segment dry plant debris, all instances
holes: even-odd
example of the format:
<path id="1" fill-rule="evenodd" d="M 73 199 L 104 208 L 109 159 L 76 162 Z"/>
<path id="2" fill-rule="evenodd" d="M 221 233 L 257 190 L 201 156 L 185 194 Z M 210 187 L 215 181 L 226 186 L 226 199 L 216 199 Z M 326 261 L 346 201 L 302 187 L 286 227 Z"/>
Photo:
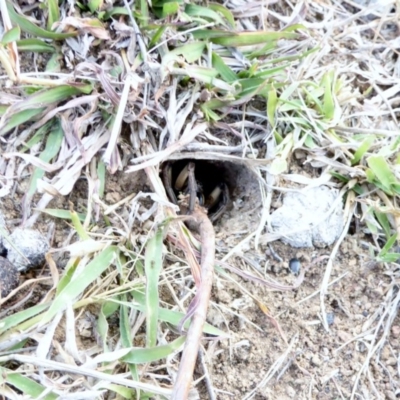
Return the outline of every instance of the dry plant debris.
<path id="1" fill-rule="evenodd" d="M 182 351 L 190 324 L 188 312 L 204 277 L 198 262 L 204 254 L 204 240 L 185 226 L 186 218 L 166 195 L 159 168 L 166 162 L 180 159 L 230 163 L 247 168 L 230 203 L 215 226 L 215 274 L 199 360 L 190 394 L 191 398 L 232 399 L 332 398 L 396 399 L 400 392 L 399 353 L 400 349 L 399 290 L 400 179 L 398 2 L 349 0 L 294 1 L 228 0 L 223 2 L 168 0 L 15 2 L 0 0 L 2 28 L 0 42 L 1 85 L 0 106 L 0 206 L 8 228 L 36 229 L 52 239 L 45 264 L 21 274 L 21 285 L 0 301 L 0 395 L 6 398 L 137 399 L 185 397 L 174 383 L 186 355 Z M 274 231 L 270 215 L 281 205 L 283 193 L 322 185 L 338 191 L 344 208 L 344 225 L 335 243 L 324 249 L 296 250 L 276 241 L 283 233 Z M 302 264 L 299 277 L 288 274 L 293 258 Z"/>

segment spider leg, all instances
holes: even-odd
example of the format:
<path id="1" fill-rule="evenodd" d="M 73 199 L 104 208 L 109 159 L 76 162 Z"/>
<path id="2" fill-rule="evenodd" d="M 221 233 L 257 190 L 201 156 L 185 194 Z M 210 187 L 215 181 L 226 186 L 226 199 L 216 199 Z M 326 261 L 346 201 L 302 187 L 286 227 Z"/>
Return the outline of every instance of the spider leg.
<path id="1" fill-rule="evenodd" d="M 214 189 L 207 197 L 205 204 L 206 208 L 210 209 L 214 207 L 218 202 L 219 201 L 222 194 L 222 184 L 218 184 Z"/>
<path id="2" fill-rule="evenodd" d="M 194 167 L 194 163 L 190 162 L 181 170 L 175 182 L 175 184 L 174 186 L 177 191 L 183 191 L 184 188 L 186 183 L 187 183 L 189 176 L 189 164 L 193 164 Z"/>
<path id="3" fill-rule="evenodd" d="M 188 210 L 191 214 L 194 210 L 195 205 L 197 197 L 197 183 L 195 177 L 195 166 L 194 162 L 189 162 L 187 165 L 188 174 L 188 178 L 189 200 L 189 206 Z"/>
<path id="4" fill-rule="evenodd" d="M 178 204 L 178 202 L 174 191 L 172 187 L 172 168 L 171 164 L 168 162 L 164 165 L 162 173 L 162 178 L 167 195 L 170 201 L 175 204 Z"/>
<path id="5" fill-rule="evenodd" d="M 214 198 L 214 202 L 211 206 L 211 207 L 216 205 L 218 201 L 218 204 L 217 208 L 214 212 L 210 213 L 209 218 L 212 222 L 216 221 L 225 211 L 227 207 L 229 200 L 229 191 L 228 186 L 224 183 L 220 183 L 218 186 L 220 190 L 214 189 L 212 193 L 210 194 L 209 198 L 213 195 L 214 191 L 217 196 L 218 197 Z"/>

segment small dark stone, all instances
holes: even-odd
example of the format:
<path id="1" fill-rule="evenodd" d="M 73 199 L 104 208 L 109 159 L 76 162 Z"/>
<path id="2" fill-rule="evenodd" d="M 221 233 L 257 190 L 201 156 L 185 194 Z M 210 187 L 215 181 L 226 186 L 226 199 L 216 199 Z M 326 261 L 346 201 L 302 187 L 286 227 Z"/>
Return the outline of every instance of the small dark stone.
<path id="1" fill-rule="evenodd" d="M 296 275 L 299 274 L 301 266 L 301 265 L 300 261 L 296 258 L 292 258 L 289 262 L 289 267 L 291 272 Z"/>
<path id="2" fill-rule="evenodd" d="M 1 298 L 7 297 L 9 293 L 18 286 L 19 282 L 19 273 L 17 268 L 10 262 L 6 258 L 0 257 L 0 288 Z"/>

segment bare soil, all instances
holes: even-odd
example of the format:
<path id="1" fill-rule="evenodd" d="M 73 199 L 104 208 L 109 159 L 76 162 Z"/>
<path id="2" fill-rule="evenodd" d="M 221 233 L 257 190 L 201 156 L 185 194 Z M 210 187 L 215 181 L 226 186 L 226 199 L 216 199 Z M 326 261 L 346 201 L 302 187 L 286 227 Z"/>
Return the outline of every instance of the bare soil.
<path id="1" fill-rule="evenodd" d="M 390 377 L 396 375 L 399 346 L 400 324 L 398 315 L 394 319 L 389 336 L 378 361 L 368 359 L 369 342 L 377 322 L 382 316 L 390 282 L 389 273 L 382 265 L 371 261 L 366 247 L 370 238 L 355 228 L 345 239 L 335 260 L 328 294 L 324 299 L 329 322 L 329 332 L 324 329 L 321 319 L 321 302 L 319 292 L 330 249 L 294 249 L 278 241 L 255 250 L 252 241 L 241 257 L 231 257 L 226 263 L 252 275 L 292 286 L 298 278 L 289 270 L 289 261 L 295 257 L 300 260 L 302 269 L 306 269 L 305 278 L 297 290 L 278 291 L 228 272 L 232 280 L 216 272 L 208 319 L 209 323 L 229 333 L 229 340 L 204 339 L 204 357 L 217 399 L 292 399 L 333 399 L 350 397 L 355 381 L 359 377 L 360 383 L 356 391 L 359 398 L 396 398 L 396 386 Z M 249 221 L 259 218 L 260 209 L 256 204 L 245 225 L 240 225 L 244 213 L 231 207 L 216 225 L 218 260 L 238 242 L 237 232 L 249 231 Z M 108 177 L 105 198 L 111 205 L 132 193 L 149 190 L 143 174 L 119 174 Z M 56 249 L 68 243 L 70 229 L 65 223 L 42 216 L 36 227 L 45 234 L 50 222 L 55 224 L 52 245 Z M 85 197 L 86 184 L 82 185 L 68 200 L 57 199 L 50 206 L 68 208 L 69 201 L 79 208 Z M 5 199 L 1 207 L 8 221 L 15 223 L 20 212 L 20 202 Z M 41 270 L 32 270 L 22 275 L 21 283 L 28 279 L 49 276 L 47 267 Z M 34 288 L 33 303 L 45 297 L 48 286 L 41 284 Z M 91 348 L 90 335 L 82 327 L 81 338 L 83 347 Z M 201 380 L 197 387 L 201 400 L 209 397 Z M 369 360 L 372 366 L 372 377 L 360 372 Z M 136 225 L 132 233 L 140 235 L 144 228 Z M 63 265 L 62 258 L 56 262 L 61 274 Z M 196 373 L 200 378 L 203 372 L 199 368 Z M 121 208 L 121 217 L 126 212 Z M 234 221 L 235 230 L 230 222 Z"/>

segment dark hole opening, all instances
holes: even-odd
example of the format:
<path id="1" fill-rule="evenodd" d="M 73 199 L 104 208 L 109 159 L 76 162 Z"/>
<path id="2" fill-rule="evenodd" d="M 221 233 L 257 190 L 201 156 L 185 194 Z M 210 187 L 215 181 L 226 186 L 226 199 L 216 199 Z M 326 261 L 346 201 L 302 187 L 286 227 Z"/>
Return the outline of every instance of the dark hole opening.
<path id="1" fill-rule="evenodd" d="M 223 163 L 204 160 L 183 159 L 178 161 L 168 162 L 171 168 L 171 186 L 177 198 L 179 198 L 180 191 L 175 189 L 174 185 L 176 180 L 181 172 L 189 162 L 194 162 L 195 166 L 195 178 L 205 199 L 209 196 L 218 185 L 225 183 L 230 191 L 231 185 L 227 177 L 227 166 Z M 220 208 L 221 198 L 208 210 L 210 215 Z M 162 169 L 167 165 L 163 164 Z"/>

